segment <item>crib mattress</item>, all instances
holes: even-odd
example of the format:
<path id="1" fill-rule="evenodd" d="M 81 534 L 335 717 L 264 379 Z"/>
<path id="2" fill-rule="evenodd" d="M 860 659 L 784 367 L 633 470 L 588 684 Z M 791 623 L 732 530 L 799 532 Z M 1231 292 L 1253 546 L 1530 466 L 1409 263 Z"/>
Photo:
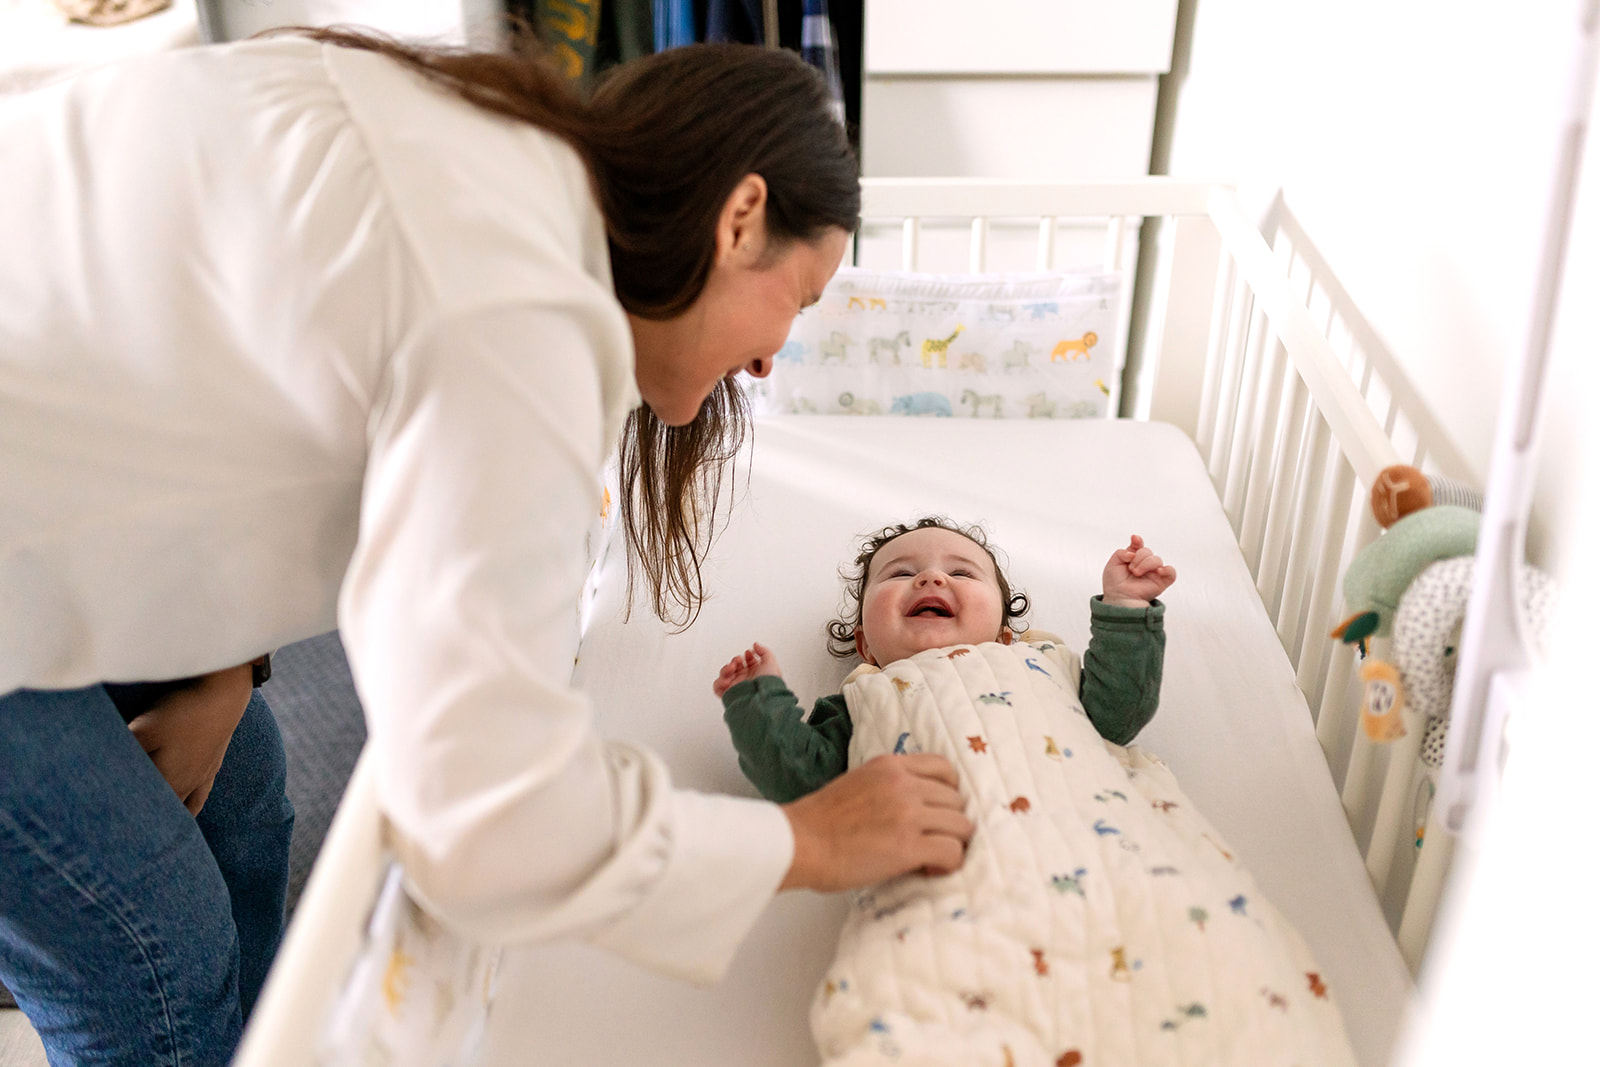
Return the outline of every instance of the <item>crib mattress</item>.
<path id="1" fill-rule="evenodd" d="M 1171 425 L 1125 421 L 929 420 L 840 416 L 779 416 L 758 420 L 748 476 L 737 479 L 733 520 L 711 555 L 706 577 L 714 595 L 691 630 L 674 635 L 642 609 L 622 622 L 624 572 L 619 545 L 608 554 L 581 652 L 577 677 L 595 698 L 602 732 L 648 745 L 664 756 L 681 786 L 753 796 L 739 771 L 710 684 L 719 666 L 755 639 L 773 648 L 803 703 L 837 690 L 850 665 L 825 655 L 822 627 L 842 606 L 838 572 L 866 531 L 931 512 L 986 525 L 1012 578 L 1033 600 L 1028 621 L 1082 648 L 1088 639 L 1088 604 L 1108 555 L 1136 532 L 1179 570 L 1166 615 L 1168 642 L 1160 711 L 1137 742 L 1165 759 L 1190 797 L 1228 840 L 1263 890 L 1305 937 L 1342 1009 L 1353 1048 L 1363 1065 L 1386 1064 L 1412 991 L 1407 972 L 1385 922 L 1325 765 L 1305 703 L 1193 443 Z M 839 896 L 781 894 L 756 927 L 722 985 L 707 990 L 659 977 L 584 945 L 516 949 L 508 955 L 487 1045 L 488 1063 L 797 1066 L 817 1062 L 806 1019 L 813 990 L 833 952 L 845 905 Z"/>

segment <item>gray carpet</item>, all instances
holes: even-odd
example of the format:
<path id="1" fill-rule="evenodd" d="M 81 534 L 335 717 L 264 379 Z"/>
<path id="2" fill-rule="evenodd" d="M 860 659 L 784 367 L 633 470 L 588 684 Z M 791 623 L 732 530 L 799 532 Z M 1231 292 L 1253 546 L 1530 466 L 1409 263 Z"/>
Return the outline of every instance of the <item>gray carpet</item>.
<path id="1" fill-rule="evenodd" d="M 337 633 L 329 633 L 282 649 L 273 656 L 273 676 L 262 688 L 283 735 L 288 767 L 287 790 L 297 812 L 291 847 L 288 907 L 292 913 L 366 736 L 363 717 Z M 0 1008 L 15 1006 L 10 994 L 0 985 Z"/>
<path id="2" fill-rule="evenodd" d="M 262 689 L 283 734 L 288 767 L 288 792 L 297 814 L 292 838 L 288 907 L 292 913 L 366 736 L 364 720 L 337 633 L 330 633 L 284 648 L 273 657 L 273 675 Z"/>

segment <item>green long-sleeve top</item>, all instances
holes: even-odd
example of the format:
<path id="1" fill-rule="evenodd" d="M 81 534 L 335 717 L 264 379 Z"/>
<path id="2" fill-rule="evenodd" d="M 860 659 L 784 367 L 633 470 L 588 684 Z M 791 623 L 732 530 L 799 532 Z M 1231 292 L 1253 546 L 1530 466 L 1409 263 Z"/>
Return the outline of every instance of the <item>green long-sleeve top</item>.
<path id="1" fill-rule="evenodd" d="M 785 803 L 808 794 L 845 772 L 853 727 L 842 693 L 819 698 L 808 719 L 795 696 L 780 677 L 762 676 L 733 685 L 723 694 L 724 716 L 738 754 L 741 770 L 767 800 Z M 1091 721 L 1102 737 L 1120 745 L 1130 742 L 1154 716 L 1158 703 L 1165 644 L 1163 618 L 1165 605 L 1157 599 L 1144 608 L 1113 606 L 1094 596 L 1091 601 L 1091 638 L 1082 660 L 1078 694 Z"/>

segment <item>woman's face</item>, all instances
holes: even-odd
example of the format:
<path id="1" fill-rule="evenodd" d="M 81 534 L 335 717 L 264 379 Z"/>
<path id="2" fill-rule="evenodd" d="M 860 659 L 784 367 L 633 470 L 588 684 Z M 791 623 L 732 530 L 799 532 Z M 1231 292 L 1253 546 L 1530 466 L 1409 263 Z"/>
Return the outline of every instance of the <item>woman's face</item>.
<path id="1" fill-rule="evenodd" d="M 751 174 L 730 199 L 717 233 L 717 253 L 704 290 L 687 312 L 670 320 L 648 320 L 629 315 L 635 342 L 637 384 L 644 401 L 662 423 L 675 426 L 690 423 L 719 381 L 744 369 L 758 378 L 770 373 L 774 355 L 783 346 L 798 311 L 816 301 L 842 261 L 849 235 L 841 229 L 829 229 L 819 239 L 774 246 L 768 239 L 765 224 L 765 182 Z"/>

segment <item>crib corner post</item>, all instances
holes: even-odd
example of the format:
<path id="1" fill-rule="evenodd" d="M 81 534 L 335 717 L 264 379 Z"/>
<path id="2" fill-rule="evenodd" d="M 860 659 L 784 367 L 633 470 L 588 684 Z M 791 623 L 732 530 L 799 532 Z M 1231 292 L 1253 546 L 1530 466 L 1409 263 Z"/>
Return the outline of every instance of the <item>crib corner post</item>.
<path id="1" fill-rule="evenodd" d="M 1195 440 L 1201 420 L 1200 404 L 1203 391 L 1216 286 L 1222 248 L 1220 235 L 1208 216 L 1173 216 L 1160 219 L 1158 242 L 1158 265 L 1143 346 L 1139 354 L 1139 396 L 1150 420 L 1174 424 Z"/>

